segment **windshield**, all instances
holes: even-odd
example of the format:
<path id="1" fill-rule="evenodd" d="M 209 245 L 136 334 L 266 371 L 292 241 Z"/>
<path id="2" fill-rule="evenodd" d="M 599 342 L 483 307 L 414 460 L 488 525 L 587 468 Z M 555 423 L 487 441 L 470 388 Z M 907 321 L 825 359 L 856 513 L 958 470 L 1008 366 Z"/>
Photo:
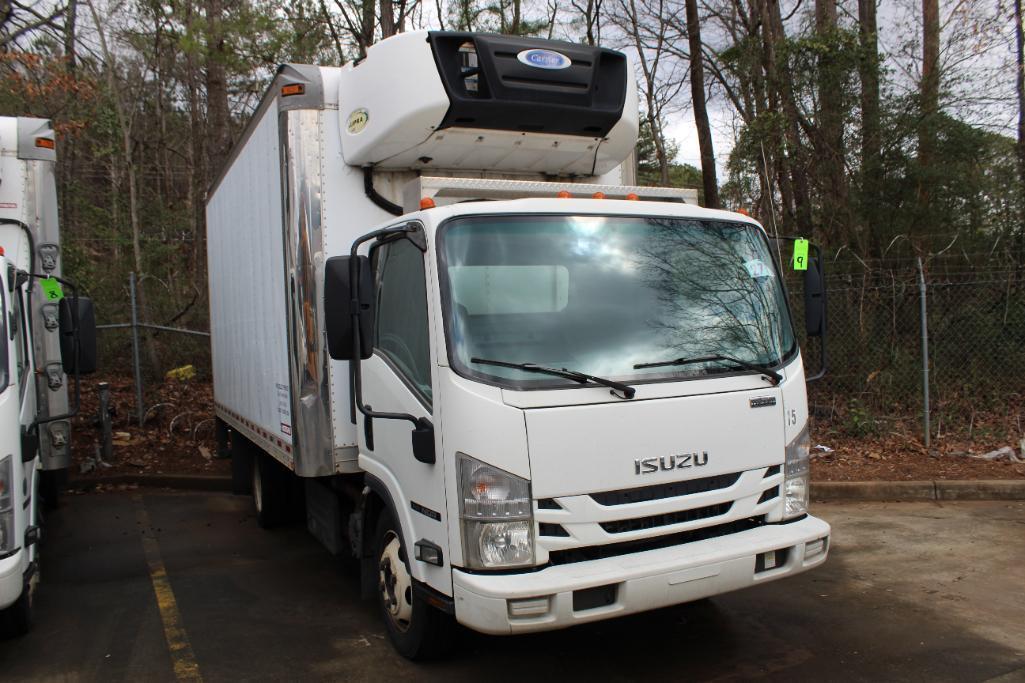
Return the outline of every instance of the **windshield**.
<path id="1" fill-rule="evenodd" d="M 777 366 L 794 351 L 795 342 L 782 288 L 764 234 L 754 225 L 737 222 L 648 217 L 537 215 L 529 216 L 470 216 L 453 219 L 441 227 L 439 249 L 450 360 L 460 374 L 516 388 L 546 387 L 573 384 L 562 377 L 544 377 L 518 369 L 475 363 L 471 359 L 490 359 L 518 363 L 527 362 L 627 381 L 665 380 L 738 370 L 727 363 L 711 362 L 676 367 L 634 368 L 635 364 L 720 354 L 764 366 Z"/>

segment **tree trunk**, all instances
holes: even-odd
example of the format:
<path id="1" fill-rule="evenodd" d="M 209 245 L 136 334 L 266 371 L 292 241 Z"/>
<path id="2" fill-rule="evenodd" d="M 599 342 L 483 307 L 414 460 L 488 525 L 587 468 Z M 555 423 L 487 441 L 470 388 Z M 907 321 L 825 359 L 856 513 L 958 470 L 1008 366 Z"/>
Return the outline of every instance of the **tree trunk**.
<path id="1" fill-rule="evenodd" d="M 228 102 L 226 63 L 227 50 L 222 22 L 224 8 L 221 0 L 205 0 L 205 5 L 207 25 L 206 62 L 205 66 L 207 99 L 207 178 L 219 172 L 231 147 L 231 135 Z"/>
<path id="2" fill-rule="evenodd" d="M 365 56 L 368 49 L 374 42 L 375 26 L 376 19 L 375 14 L 375 5 L 374 0 L 363 0 L 362 5 L 362 11 L 359 41 L 359 47 L 361 51 L 361 56 Z"/>
<path id="3" fill-rule="evenodd" d="M 146 272 L 143 259 L 141 244 L 141 225 L 139 213 L 139 199 L 131 131 L 132 122 L 126 111 L 126 107 L 122 99 L 122 91 L 117 85 L 115 75 L 115 64 L 106 40 L 105 29 L 91 1 L 89 6 L 98 35 L 105 68 L 107 84 L 121 135 L 122 153 L 124 157 L 124 166 L 128 181 L 129 216 L 132 239 L 134 269 L 139 278 L 137 292 L 140 315 L 142 322 L 150 322 L 149 310 L 142 280 Z M 145 332 L 143 336 L 145 348 L 152 370 L 158 372 L 160 368 L 155 345 L 151 335 Z"/>
<path id="4" fill-rule="evenodd" d="M 919 159 L 923 164 L 929 162 L 932 153 L 934 130 L 933 119 L 939 110 L 939 11 L 938 0 L 923 0 L 923 49 L 922 78 L 920 87 L 921 111 L 921 124 L 919 130 Z"/>
<path id="5" fill-rule="evenodd" d="M 692 101 L 700 151 L 703 189 L 705 206 L 709 208 L 719 208 L 718 186 L 713 145 L 705 95 L 703 60 L 697 0 L 686 0 L 686 12 L 687 30 L 690 53 L 690 74 Z"/>
<path id="6" fill-rule="evenodd" d="M 338 62 L 337 66 L 345 65 L 346 61 L 340 38 L 327 7 L 325 0 L 319 0 L 320 7 L 323 18 L 329 30 L 332 40 L 333 45 L 336 51 Z"/>
<path id="7" fill-rule="evenodd" d="M 798 234 L 808 237 L 812 236 L 812 226 L 810 196 L 805 166 L 804 151 L 800 136 L 799 115 L 794 96 L 793 84 L 789 74 L 788 65 L 780 65 L 777 60 L 776 45 L 784 39 L 784 29 L 779 7 L 778 0 L 759 0 L 759 10 L 761 14 L 764 51 L 764 64 L 770 111 L 782 111 L 784 116 L 783 128 L 785 147 L 777 146 L 775 158 L 780 170 L 779 184 L 785 210 L 791 210 Z"/>
<path id="8" fill-rule="evenodd" d="M 77 17 L 77 0 L 68 0 L 65 12 L 64 49 L 65 58 L 69 74 L 74 75 L 77 67 L 76 31 Z"/>
<path id="9" fill-rule="evenodd" d="M 513 35 L 519 35 L 521 28 L 521 0 L 512 0 L 512 18 L 510 28 L 510 33 Z"/>
<path id="10" fill-rule="evenodd" d="M 821 228 L 830 243 L 842 243 L 852 241 L 848 211 L 847 177 L 845 171 L 843 92 L 842 75 L 830 48 L 820 55 L 818 62 L 818 96 L 819 104 L 816 147 L 817 176 L 821 184 L 822 214 Z M 825 45 L 829 46 L 834 42 L 837 25 L 837 11 L 836 0 L 815 0 L 815 22 L 817 37 Z"/>
<path id="11" fill-rule="evenodd" d="M 394 16 L 394 8 L 391 0 L 380 0 L 380 16 L 381 36 L 382 40 L 395 35 L 396 31 Z"/>
<path id="12" fill-rule="evenodd" d="M 660 175 L 660 184 L 666 187 L 669 183 L 669 162 L 666 152 L 665 139 L 656 94 L 657 62 L 661 54 L 661 44 L 656 49 L 655 63 L 649 62 L 645 49 L 645 42 L 640 35 L 639 18 L 635 0 L 629 0 L 623 4 L 623 8 L 628 14 L 627 20 L 644 78 L 645 95 L 645 102 L 647 110 L 647 117 L 656 151 Z"/>
<path id="13" fill-rule="evenodd" d="M 923 47 L 922 78 L 920 86 L 920 116 L 918 136 L 918 157 L 919 175 L 917 195 L 918 205 L 918 216 L 912 224 L 912 233 L 917 228 L 928 223 L 931 201 L 928 176 L 934 152 L 937 117 L 939 110 L 939 37 L 940 29 L 938 0 L 922 0 L 923 31 Z"/>
<path id="14" fill-rule="evenodd" d="M 859 36 L 862 55 L 859 63 L 861 123 L 861 193 L 860 208 L 862 229 L 866 242 L 874 254 L 879 252 L 881 239 L 876 212 L 872 209 L 878 204 L 881 187 L 881 134 L 880 111 L 879 68 L 876 0 L 858 0 L 859 26 Z"/>
<path id="15" fill-rule="evenodd" d="M 1023 31 L 1022 0 L 1015 0 L 1015 20 L 1017 77 L 1016 81 L 1017 87 L 1018 113 L 1017 144 L 1019 171 L 1021 186 L 1021 196 L 1025 196 L 1025 37 Z M 1025 224 L 1019 227 L 1021 237 L 1025 238 Z"/>
<path id="16" fill-rule="evenodd" d="M 193 246 L 192 251 L 192 272 L 196 282 L 206 282 L 206 266 L 202 247 L 205 222 L 204 197 L 207 183 L 205 142 L 206 134 L 200 102 L 200 85 L 194 50 L 190 48 L 185 50 L 185 83 L 188 97 L 190 142 L 188 153 L 188 199 Z M 194 17 L 193 4 L 185 3 L 185 25 L 192 25 Z"/>

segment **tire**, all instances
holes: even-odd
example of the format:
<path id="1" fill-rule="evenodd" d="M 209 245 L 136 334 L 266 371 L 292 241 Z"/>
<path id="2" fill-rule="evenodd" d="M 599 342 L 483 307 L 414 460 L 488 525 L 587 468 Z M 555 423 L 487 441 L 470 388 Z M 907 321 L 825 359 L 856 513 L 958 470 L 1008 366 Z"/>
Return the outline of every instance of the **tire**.
<path id="1" fill-rule="evenodd" d="M 260 527 L 266 529 L 272 528 L 283 520 L 287 505 L 287 494 L 285 477 L 278 466 L 265 454 L 261 452 L 253 453 L 252 472 L 252 490 L 255 514 Z"/>
<path id="2" fill-rule="evenodd" d="M 375 536 L 376 599 L 391 642 L 399 653 L 410 660 L 437 659 L 451 651 L 455 628 L 453 618 L 428 604 L 415 592 L 409 570 L 408 556 L 397 525 L 389 512 L 384 511 L 378 520 Z"/>
<path id="3" fill-rule="evenodd" d="M 58 470 L 41 470 L 39 473 L 39 484 L 38 491 L 46 509 L 53 510 L 59 507 L 60 492 L 66 483 L 67 479 L 67 469 L 60 469 Z"/>
<path id="4" fill-rule="evenodd" d="M 231 438 L 230 455 L 231 461 L 232 493 L 238 495 L 248 495 L 252 493 L 253 474 L 255 455 L 259 455 L 259 451 L 238 433 L 234 433 Z"/>
<path id="5" fill-rule="evenodd" d="M 25 635 L 31 630 L 33 622 L 32 615 L 33 592 L 31 582 L 27 581 L 23 583 L 23 591 L 15 603 L 0 611 L 0 638 L 15 638 Z"/>

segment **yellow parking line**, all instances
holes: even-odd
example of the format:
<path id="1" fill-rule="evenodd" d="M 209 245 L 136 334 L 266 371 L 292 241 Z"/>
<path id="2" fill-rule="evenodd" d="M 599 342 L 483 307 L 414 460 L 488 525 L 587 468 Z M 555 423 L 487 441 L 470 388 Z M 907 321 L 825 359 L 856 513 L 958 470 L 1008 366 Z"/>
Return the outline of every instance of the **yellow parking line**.
<path id="1" fill-rule="evenodd" d="M 132 497 L 136 503 L 136 517 L 142 532 L 142 544 L 166 640 L 177 680 L 201 682 L 203 680 L 179 612 L 174 594 L 169 581 L 156 539 L 153 535 L 152 526 L 141 495 L 136 494 Z"/>

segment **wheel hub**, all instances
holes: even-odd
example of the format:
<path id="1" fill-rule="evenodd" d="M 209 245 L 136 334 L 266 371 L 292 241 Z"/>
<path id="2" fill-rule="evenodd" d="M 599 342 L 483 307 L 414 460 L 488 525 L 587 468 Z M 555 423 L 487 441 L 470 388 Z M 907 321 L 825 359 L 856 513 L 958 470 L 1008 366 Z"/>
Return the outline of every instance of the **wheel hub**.
<path id="1" fill-rule="evenodd" d="M 404 631 L 408 629 L 412 618 L 411 587 L 411 579 L 401 556 L 401 542 L 393 532 L 389 532 L 379 562 L 379 589 L 385 610 L 394 625 L 400 630 Z"/>

